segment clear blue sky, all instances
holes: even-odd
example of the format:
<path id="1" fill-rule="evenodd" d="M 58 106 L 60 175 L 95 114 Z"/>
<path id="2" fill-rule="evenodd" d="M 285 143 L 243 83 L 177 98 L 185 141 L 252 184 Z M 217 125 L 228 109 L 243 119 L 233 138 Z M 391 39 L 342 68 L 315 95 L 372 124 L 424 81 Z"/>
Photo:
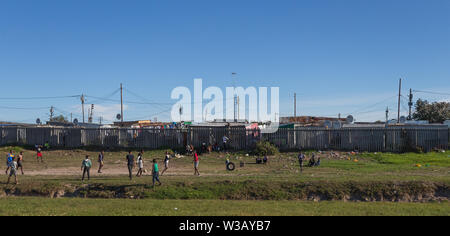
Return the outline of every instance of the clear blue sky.
<path id="1" fill-rule="evenodd" d="M 298 92 L 298 115 L 332 115 L 353 113 L 358 121 L 383 119 L 386 105 L 395 110 L 398 78 L 404 78 L 404 95 L 410 88 L 450 93 L 450 0 L 367 0 L 255 1 L 167 0 L 161 1 L 73 0 L 1 0 L 0 5 L 0 75 L 2 98 L 78 95 L 83 93 L 93 96 L 103 97 L 113 93 L 122 81 L 126 88 L 142 97 L 125 92 L 126 101 L 175 102 L 169 98 L 171 90 L 178 86 L 193 87 L 193 78 L 203 78 L 206 86 L 231 86 L 231 72 L 237 72 L 237 86 L 280 86 L 281 115 L 292 115 L 292 93 Z M 73 112 L 75 117 L 80 118 L 79 99 L 75 98 L 56 99 L 0 100 L 0 120 L 34 122 L 37 118 L 46 119 L 50 105 L 57 107 L 56 115 Z M 125 119 L 158 117 L 161 121 L 169 119 L 170 106 L 127 104 Z M 88 97 L 88 103 L 97 102 L 96 118 L 101 115 L 111 121 L 120 108 L 115 101 L 98 101 Z M 431 100 L 449 100 L 450 96 L 443 95 L 415 94 Z M 402 99 L 402 111 L 406 112 L 406 102 Z M 110 98 L 116 100 L 120 97 L 115 94 Z"/>

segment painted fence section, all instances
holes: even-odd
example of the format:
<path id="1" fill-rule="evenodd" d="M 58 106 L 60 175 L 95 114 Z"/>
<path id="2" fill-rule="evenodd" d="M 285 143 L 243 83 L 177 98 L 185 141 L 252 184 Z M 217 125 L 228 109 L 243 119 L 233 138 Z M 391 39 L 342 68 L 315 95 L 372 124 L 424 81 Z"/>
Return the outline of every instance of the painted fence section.
<path id="1" fill-rule="evenodd" d="M 277 132 L 272 134 L 263 134 L 258 130 L 250 130 L 239 127 L 194 127 L 183 129 L 126 129 L 122 128 L 106 129 L 73 128 L 23 127 L 1 127 L 0 132 L 0 145 L 10 145 L 14 144 L 27 145 L 43 144 L 47 142 L 54 147 L 75 148 L 89 146 L 156 149 L 161 148 L 184 148 L 187 144 L 199 147 L 204 143 L 208 145 L 222 145 L 222 137 L 227 136 L 231 141 L 228 146 L 235 150 L 251 150 L 259 140 L 268 141 L 276 145 L 281 150 L 297 150 L 301 149 L 322 150 L 354 150 L 376 152 L 406 152 L 419 148 L 426 152 L 435 148 L 448 149 L 449 145 L 449 129 L 440 127 L 412 128 L 395 127 L 391 128 L 346 128 L 336 129 L 314 128 L 281 129 Z"/>

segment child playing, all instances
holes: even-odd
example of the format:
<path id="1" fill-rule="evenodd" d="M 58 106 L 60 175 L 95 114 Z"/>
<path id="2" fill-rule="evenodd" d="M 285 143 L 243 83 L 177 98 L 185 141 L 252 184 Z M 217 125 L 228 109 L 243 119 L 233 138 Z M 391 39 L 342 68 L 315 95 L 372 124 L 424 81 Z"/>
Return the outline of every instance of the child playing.
<path id="1" fill-rule="evenodd" d="M 162 184 L 159 179 L 159 170 L 158 165 L 156 159 L 153 159 L 153 166 L 152 170 L 153 182 L 153 188 L 155 185 L 155 181 L 156 181 L 160 184 L 158 185 L 162 185 Z"/>
<path id="2" fill-rule="evenodd" d="M 141 177 L 144 169 L 143 153 L 142 150 L 138 155 L 137 159 L 137 163 L 138 167 L 139 168 L 136 176 L 139 177 Z"/>

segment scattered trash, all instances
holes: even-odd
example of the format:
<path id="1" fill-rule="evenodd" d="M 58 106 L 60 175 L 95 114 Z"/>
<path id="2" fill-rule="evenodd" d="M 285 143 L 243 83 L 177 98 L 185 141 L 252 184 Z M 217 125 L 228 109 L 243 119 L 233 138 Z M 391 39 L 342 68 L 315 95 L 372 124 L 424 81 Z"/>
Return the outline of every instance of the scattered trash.
<path id="1" fill-rule="evenodd" d="M 414 165 L 419 168 L 422 167 L 422 166 L 423 165 L 419 164 Z"/>

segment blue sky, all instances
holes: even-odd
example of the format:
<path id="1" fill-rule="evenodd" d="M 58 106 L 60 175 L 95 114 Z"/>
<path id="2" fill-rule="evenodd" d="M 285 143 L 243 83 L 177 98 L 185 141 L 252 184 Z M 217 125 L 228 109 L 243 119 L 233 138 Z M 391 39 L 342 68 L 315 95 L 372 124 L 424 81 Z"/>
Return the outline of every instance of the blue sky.
<path id="1" fill-rule="evenodd" d="M 193 78 L 203 78 L 205 86 L 231 87 L 231 72 L 237 72 L 236 84 L 242 86 L 280 86 L 281 115 L 292 115 L 293 92 L 298 92 L 298 115 L 322 115 L 353 114 L 357 121 L 383 120 L 386 106 L 396 111 L 396 96 L 399 77 L 403 78 L 405 97 L 409 88 L 450 93 L 450 0 L 377 0 L 251 1 L 201 1 L 197 0 L 183 1 L 135 1 L 99 0 L 92 1 L 2 0 L 0 4 L 0 79 L 1 83 L 0 120 L 34 122 L 38 117 L 45 121 L 49 113 L 47 107 L 56 106 L 56 115 L 74 113 L 74 117 L 80 118 L 79 98 L 43 99 L 3 99 L 15 98 L 66 96 L 84 94 L 100 97 L 111 95 L 110 100 L 100 100 L 88 97 L 87 103 L 96 102 L 95 121 L 101 116 L 110 121 L 119 111 L 117 88 L 124 83 L 126 101 L 171 103 L 170 94 L 173 88 L 180 86 L 193 87 Z M 169 120 L 170 105 L 154 105 L 126 104 L 125 119 L 147 119 L 156 117 L 160 120 Z M 438 101 L 449 100 L 450 96 L 418 93 L 414 96 Z M 406 101 L 402 98 L 402 112 L 406 112 Z"/>

